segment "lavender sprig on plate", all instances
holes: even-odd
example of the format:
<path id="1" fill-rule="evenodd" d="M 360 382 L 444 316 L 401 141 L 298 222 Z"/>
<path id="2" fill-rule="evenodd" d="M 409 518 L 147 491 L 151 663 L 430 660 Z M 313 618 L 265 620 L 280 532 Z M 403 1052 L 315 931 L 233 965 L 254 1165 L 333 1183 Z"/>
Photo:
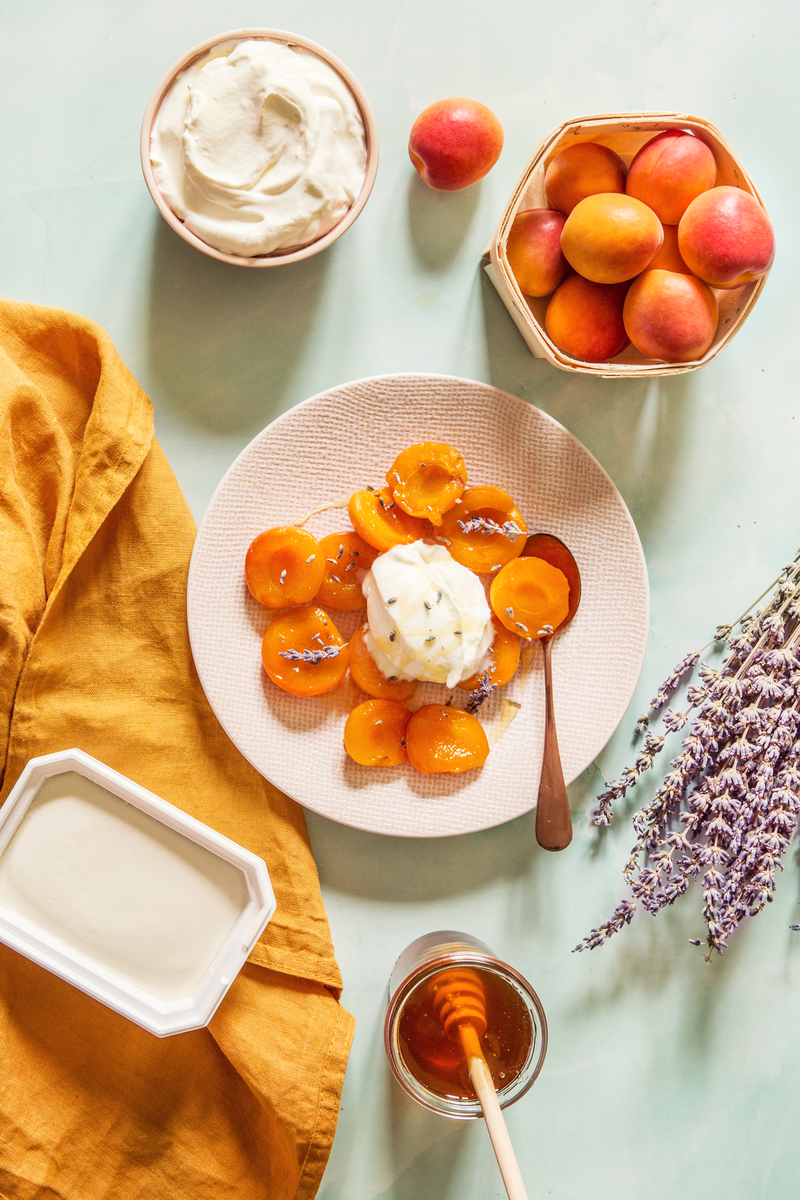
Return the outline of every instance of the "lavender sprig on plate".
<path id="1" fill-rule="evenodd" d="M 475 516 L 463 521 L 457 518 L 457 522 L 463 533 L 467 534 L 475 532 L 486 535 L 495 535 L 500 534 L 513 541 L 520 537 L 524 536 L 523 530 L 512 520 L 507 521 L 502 525 L 489 518 L 479 516 Z"/>
<path id="2" fill-rule="evenodd" d="M 670 905 L 697 879 L 701 882 L 708 954 L 723 952 L 740 921 L 758 914 L 773 898 L 777 874 L 800 815 L 800 553 L 756 604 L 772 593 L 764 605 L 753 613 L 754 604 L 734 625 L 717 626 L 714 640 L 724 640 L 729 651 L 720 670 L 701 662 L 697 682 L 688 688 L 686 711 L 667 709 L 662 719 L 663 734 L 649 731 L 650 713 L 662 709 L 684 675 L 700 663 L 700 651 L 685 656 L 661 687 L 637 727 L 645 741 L 636 761 L 599 795 L 593 823 L 608 825 L 613 805 L 651 768 L 668 734 L 690 728 L 654 796 L 632 819 L 636 840 L 623 873 L 632 893 L 607 921 L 592 931 L 574 950 L 595 949 L 630 921 L 638 904 L 653 914 Z"/>
<path id="3" fill-rule="evenodd" d="M 313 664 L 317 664 L 327 659 L 331 659 L 337 657 L 343 647 L 332 645 L 312 650 L 304 649 L 302 652 L 295 649 L 291 649 L 284 651 L 279 651 L 279 656 L 284 657 L 292 661 L 302 661 Z"/>

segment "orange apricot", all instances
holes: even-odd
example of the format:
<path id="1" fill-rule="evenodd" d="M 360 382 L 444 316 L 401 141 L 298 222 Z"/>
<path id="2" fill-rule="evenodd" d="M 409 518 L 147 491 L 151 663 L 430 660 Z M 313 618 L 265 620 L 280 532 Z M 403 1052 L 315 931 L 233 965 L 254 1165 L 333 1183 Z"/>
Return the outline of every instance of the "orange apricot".
<path id="1" fill-rule="evenodd" d="M 715 336 L 718 320 L 718 302 L 712 289 L 695 276 L 663 270 L 648 269 L 633 282 L 625 301 L 623 316 L 626 330 L 633 344 L 643 355 L 671 362 L 687 362 L 701 358 L 709 349 Z"/>
<path id="2" fill-rule="evenodd" d="M 297 696 L 314 696 L 334 689 L 344 678 L 349 666 L 349 653 L 347 645 L 325 610 L 313 604 L 308 604 L 289 611 L 275 618 L 268 627 L 262 642 L 262 661 L 269 678 L 281 689 Z"/>
<path id="3" fill-rule="evenodd" d="M 459 688 L 470 691 L 480 687 L 482 677 L 488 674 L 490 683 L 497 687 L 501 686 L 510 681 L 517 669 L 520 657 L 520 641 L 517 635 L 508 631 L 493 613 L 492 620 L 495 632 L 493 641 L 487 653 L 488 662 L 480 667 L 470 678 L 457 684 Z"/>
<path id="4" fill-rule="evenodd" d="M 464 490 L 468 478 L 463 456 L 449 444 L 425 442 L 411 446 L 399 455 L 385 476 L 394 500 L 406 514 L 416 518 L 429 520 L 435 525 L 441 524 L 442 514 L 451 509 Z"/>
<path id="5" fill-rule="evenodd" d="M 389 699 L 372 699 L 362 703 L 352 710 L 346 722 L 344 732 L 344 747 L 350 757 L 357 763 L 367 766 L 394 766 L 406 761 L 408 756 L 404 737 L 410 714 L 408 709 L 399 702 Z"/>
<path id="6" fill-rule="evenodd" d="M 506 241 L 506 253 L 510 269 L 521 291 L 527 296 L 542 297 L 552 293 L 568 273 L 569 267 L 561 249 L 561 235 L 565 221 L 564 215 L 551 209 L 530 209 L 518 213 L 513 222 Z"/>
<path id="7" fill-rule="evenodd" d="M 623 307 L 629 283 L 611 285 L 595 283 L 573 272 L 560 286 L 550 300 L 545 316 L 545 327 L 549 336 L 558 347 L 572 357 L 591 362 L 606 362 L 627 347 L 628 339 L 623 320 Z"/>
<path id="8" fill-rule="evenodd" d="M 555 631 L 567 616 L 569 609 L 569 584 L 563 572 L 542 559 L 534 557 L 523 557 L 513 561 L 501 569 L 491 583 L 490 602 L 493 610 L 502 624 L 510 631 L 531 638 L 539 636 L 546 625 Z"/>
<path id="9" fill-rule="evenodd" d="M 664 239 L 661 246 L 647 266 L 648 270 L 657 269 L 690 275 L 691 271 L 681 256 L 678 243 L 678 225 L 662 225 L 664 235 Z"/>
<path id="10" fill-rule="evenodd" d="M 581 200 L 598 193 L 625 193 L 626 170 L 623 160 L 609 148 L 595 143 L 585 142 L 570 146 L 561 151 L 548 165 L 545 175 L 545 189 L 549 204 L 567 216 Z"/>
<path id="11" fill-rule="evenodd" d="M 655 213 L 639 200 L 631 196 L 615 194 L 597 194 L 580 201 L 567 218 L 562 234 L 561 247 L 568 262 L 584 278 L 600 284 L 615 284 L 631 279 L 644 269 L 661 246 L 664 237 L 662 225 Z"/>
<path id="12" fill-rule="evenodd" d="M 324 566 L 324 577 L 315 598 L 318 603 L 326 607 L 348 611 L 356 611 L 365 607 L 366 603 L 362 592 L 359 571 L 368 572 L 376 556 L 376 550 L 352 531 L 330 534 L 319 541 L 320 551 Z"/>
<path id="13" fill-rule="evenodd" d="M 677 225 L 691 202 L 699 195 L 713 188 L 716 180 L 717 164 L 713 153 L 707 144 L 692 134 L 681 130 L 666 130 L 653 138 L 640 149 L 631 163 L 627 177 L 626 192 L 651 208 L 663 223 Z"/>
<path id="14" fill-rule="evenodd" d="M 438 536 L 444 538 L 451 556 L 462 565 L 477 573 L 488 572 L 518 556 L 524 547 L 527 529 L 524 520 L 509 494 L 499 487 L 482 485 L 465 490 L 458 505 L 445 514 Z"/>
<path id="15" fill-rule="evenodd" d="M 273 528 L 258 535 L 248 549 L 245 560 L 245 575 L 249 591 L 259 603 L 268 608 L 290 607 L 311 600 L 317 592 L 324 574 L 324 560 L 317 541 L 310 533 L 292 526 Z"/>
<path id="16" fill-rule="evenodd" d="M 412 699 L 416 684 L 416 680 L 391 680 L 384 676 L 368 651 L 364 638 L 367 626 L 363 624 L 353 635 L 349 642 L 350 668 L 352 679 L 361 690 L 374 697 L 391 699 L 405 704 Z"/>
<path id="17" fill-rule="evenodd" d="M 426 536 L 428 530 L 425 522 L 409 515 L 396 503 L 389 488 L 384 488 L 379 491 L 365 490 L 358 491 L 351 496 L 348 507 L 349 516 L 357 534 L 372 547 L 381 552 L 391 549 L 394 545 L 409 544 Z"/>
<path id="18" fill-rule="evenodd" d="M 462 710 L 435 704 L 423 706 L 412 714 L 406 729 L 406 744 L 409 760 L 422 773 L 460 773 L 482 765 L 489 755 L 489 744 L 484 730 L 476 717 Z"/>

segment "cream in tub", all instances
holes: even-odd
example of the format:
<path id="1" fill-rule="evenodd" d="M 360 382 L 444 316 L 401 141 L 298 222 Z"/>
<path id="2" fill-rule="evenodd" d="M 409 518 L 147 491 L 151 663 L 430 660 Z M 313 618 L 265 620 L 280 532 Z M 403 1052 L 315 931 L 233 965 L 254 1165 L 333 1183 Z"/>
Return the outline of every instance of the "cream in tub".
<path id="1" fill-rule="evenodd" d="M 261 860 L 78 750 L 31 760 L 0 813 L 0 939 L 160 1036 L 205 1025 L 275 909 L 267 869 Z"/>

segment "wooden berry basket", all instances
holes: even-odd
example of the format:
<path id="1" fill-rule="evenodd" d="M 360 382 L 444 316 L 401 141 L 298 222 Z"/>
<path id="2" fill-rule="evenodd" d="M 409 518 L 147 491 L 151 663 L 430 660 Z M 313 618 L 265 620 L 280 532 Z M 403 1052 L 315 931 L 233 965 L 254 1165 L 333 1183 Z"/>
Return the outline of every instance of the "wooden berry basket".
<path id="1" fill-rule="evenodd" d="M 718 165 L 717 185 L 731 185 L 749 192 L 765 207 L 756 187 L 738 156 L 713 125 L 698 117 L 680 113 L 650 112 L 595 115 L 569 121 L 549 133 L 539 144 L 512 193 L 495 234 L 483 256 L 490 260 L 485 268 L 534 357 L 546 359 L 559 369 L 607 378 L 624 378 L 682 374 L 699 368 L 717 356 L 741 327 L 765 285 L 767 275 L 737 289 L 715 290 L 720 312 L 716 334 L 709 350 L 701 358 L 685 363 L 670 363 L 645 357 L 631 345 L 608 362 L 592 363 L 570 357 L 551 340 L 545 330 L 544 317 L 550 297 L 530 298 L 522 294 L 510 269 L 506 253 L 506 241 L 516 213 L 531 208 L 548 207 L 544 186 L 545 171 L 553 158 L 566 147 L 581 142 L 596 142 L 612 149 L 629 165 L 638 150 L 661 131 L 678 128 L 693 133 L 711 147 Z"/>

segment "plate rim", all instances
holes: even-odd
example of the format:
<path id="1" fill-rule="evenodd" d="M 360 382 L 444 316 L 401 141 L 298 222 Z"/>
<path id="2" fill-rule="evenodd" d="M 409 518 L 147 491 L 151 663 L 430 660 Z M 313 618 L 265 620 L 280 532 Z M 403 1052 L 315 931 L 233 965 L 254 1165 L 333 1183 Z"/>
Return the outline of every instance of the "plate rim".
<path id="1" fill-rule="evenodd" d="M 416 833 L 377 829 L 333 816 L 294 796 L 271 778 L 242 748 L 233 736 L 211 700 L 195 650 L 195 642 L 190 606 L 190 597 L 196 574 L 197 547 L 209 521 L 209 515 L 219 494 L 255 442 L 300 410 L 337 391 L 388 380 L 443 381 L 482 388 L 501 395 L 527 411 L 534 409 L 565 434 L 591 461 L 605 479 L 627 515 L 633 532 L 645 585 L 644 624 L 647 633 L 642 639 L 637 667 L 627 696 L 624 713 L 607 740 L 567 783 L 568 788 L 593 763 L 606 747 L 621 723 L 639 684 L 648 648 L 651 616 L 650 584 L 646 558 L 637 526 L 625 500 L 611 476 L 584 443 L 555 417 L 534 403 L 485 381 L 435 372 L 417 372 L 403 371 L 364 376 L 328 387 L 301 401 L 279 414 L 248 441 L 224 473 L 209 499 L 194 540 L 187 578 L 186 605 L 187 627 L 194 665 L 206 700 L 220 726 L 237 750 L 261 777 L 265 779 L 282 794 L 305 809 L 343 826 L 375 835 L 416 840 L 466 836 L 502 826 L 529 814 L 536 809 L 536 802 L 523 812 L 499 821 L 492 821 L 468 830 Z"/>

